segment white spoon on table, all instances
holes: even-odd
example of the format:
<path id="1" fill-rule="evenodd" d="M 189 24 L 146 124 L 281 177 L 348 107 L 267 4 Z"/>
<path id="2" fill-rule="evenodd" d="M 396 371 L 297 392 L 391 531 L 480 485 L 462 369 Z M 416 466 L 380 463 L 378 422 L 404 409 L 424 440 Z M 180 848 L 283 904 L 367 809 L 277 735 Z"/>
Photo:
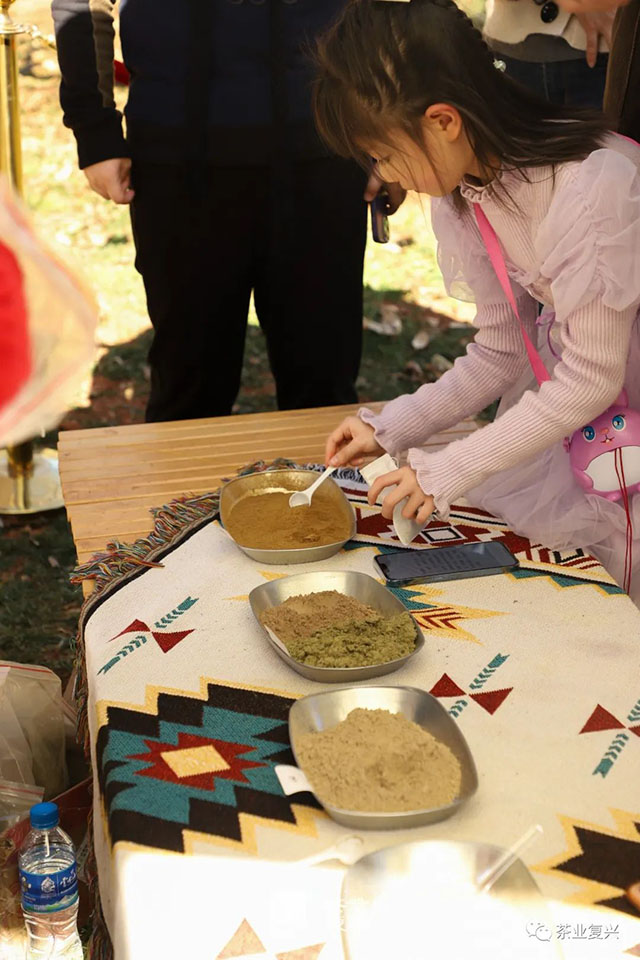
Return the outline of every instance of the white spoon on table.
<path id="1" fill-rule="evenodd" d="M 337 469 L 333 466 L 325 469 L 325 470 L 312 485 L 303 491 L 294 492 L 289 499 L 289 507 L 292 508 L 303 506 L 310 506 L 312 497 L 317 488 Z"/>

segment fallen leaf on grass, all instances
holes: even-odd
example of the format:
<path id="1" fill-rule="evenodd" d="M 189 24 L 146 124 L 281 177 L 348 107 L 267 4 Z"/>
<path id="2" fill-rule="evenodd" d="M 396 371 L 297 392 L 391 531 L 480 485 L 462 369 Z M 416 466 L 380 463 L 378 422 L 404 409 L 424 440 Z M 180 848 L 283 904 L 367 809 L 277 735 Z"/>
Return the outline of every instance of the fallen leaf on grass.
<path id="1" fill-rule="evenodd" d="M 434 354 L 431 358 L 430 365 L 433 370 L 438 373 L 445 373 L 453 367 L 453 362 L 440 354 Z"/>
<path id="2" fill-rule="evenodd" d="M 53 568 L 59 568 L 60 564 L 56 557 L 49 555 L 48 558 L 49 565 Z"/>
<path id="3" fill-rule="evenodd" d="M 412 348 L 417 351 L 422 350 L 428 346 L 431 339 L 431 335 L 427 330 L 423 328 L 416 333 L 412 340 Z"/>
<path id="4" fill-rule="evenodd" d="M 423 380 L 423 372 L 422 368 L 419 363 L 413 360 L 409 360 L 404 368 L 403 373 L 413 379 Z"/>
<path id="5" fill-rule="evenodd" d="M 382 304 L 380 311 L 380 321 L 371 320 L 366 317 L 362 320 L 364 328 L 381 335 L 392 336 L 396 336 L 402 332 L 403 326 L 399 308 L 396 304 Z"/>

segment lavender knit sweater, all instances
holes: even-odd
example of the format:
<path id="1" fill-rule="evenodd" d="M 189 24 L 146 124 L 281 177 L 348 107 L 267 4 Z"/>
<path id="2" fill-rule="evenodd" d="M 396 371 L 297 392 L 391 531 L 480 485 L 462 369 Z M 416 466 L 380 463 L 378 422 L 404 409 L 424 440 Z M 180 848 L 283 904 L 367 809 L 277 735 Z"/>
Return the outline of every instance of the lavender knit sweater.
<path id="1" fill-rule="evenodd" d="M 396 456 L 406 451 L 423 490 L 434 496 L 437 512 L 446 517 L 451 502 L 493 475 L 523 463 L 587 423 L 613 402 L 625 382 L 631 405 L 640 408 L 640 370 L 626 372 L 631 332 L 640 302 L 640 147 L 613 135 L 583 161 L 552 167 L 503 172 L 496 182 L 481 188 L 463 181 L 460 192 L 469 203 L 479 202 L 500 239 L 522 318 L 535 342 L 538 302 L 555 311 L 559 358 L 551 380 L 539 389 L 525 389 L 517 403 L 489 425 L 437 453 L 426 453 L 421 447 L 430 436 L 475 413 L 528 377 L 529 367 L 519 326 L 502 292 L 483 245 L 471 208 L 459 215 L 448 197 L 432 201 L 432 223 L 438 240 L 440 265 L 449 293 L 462 299 L 473 299 L 477 305 L 477 336 L 466 352 L 440 380 L 387 403 L 379 417 L 364 408 L 359 415 L 374 427 L 379 445 Z"/>

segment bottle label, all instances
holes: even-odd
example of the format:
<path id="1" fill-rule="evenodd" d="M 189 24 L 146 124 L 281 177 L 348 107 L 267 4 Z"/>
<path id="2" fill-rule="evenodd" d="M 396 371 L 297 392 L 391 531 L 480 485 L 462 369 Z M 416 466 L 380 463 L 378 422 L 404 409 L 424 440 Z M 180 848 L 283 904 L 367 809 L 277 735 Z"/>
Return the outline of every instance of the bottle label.
<path id="1" fill-rule="evenodd" d="M 52 874 L 40 875 L 23 870 L 19 870 L 23 908 L 34 912 L 52 912 L 72 906 L 77 900 L 78 896 L 77 871 L 76 863 L 63 870 Z"/>

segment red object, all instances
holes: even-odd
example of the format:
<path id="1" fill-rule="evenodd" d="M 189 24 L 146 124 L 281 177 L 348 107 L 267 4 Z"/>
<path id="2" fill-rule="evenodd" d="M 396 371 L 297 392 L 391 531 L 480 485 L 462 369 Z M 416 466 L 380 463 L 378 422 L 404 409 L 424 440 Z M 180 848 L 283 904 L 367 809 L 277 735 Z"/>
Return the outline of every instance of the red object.
<path id="1" fill-rule="evenodd" d="M 130 82 L 130 74 L 125 65 L 121 61 L 115 60 L 114 63 L 114 75 L 116 83 L 126 86 L 128 86 Z"/>
<path id="2" fill-rule="evenodd" d="M 31 356 L 26 301 L 24 293 L 23 278 L 17 259 L 10 249 L 0 243 L 0 369 L 2 373 L 0 377 L 0 411 L 12 400 L 27 380 L 31 371 Z"/>

